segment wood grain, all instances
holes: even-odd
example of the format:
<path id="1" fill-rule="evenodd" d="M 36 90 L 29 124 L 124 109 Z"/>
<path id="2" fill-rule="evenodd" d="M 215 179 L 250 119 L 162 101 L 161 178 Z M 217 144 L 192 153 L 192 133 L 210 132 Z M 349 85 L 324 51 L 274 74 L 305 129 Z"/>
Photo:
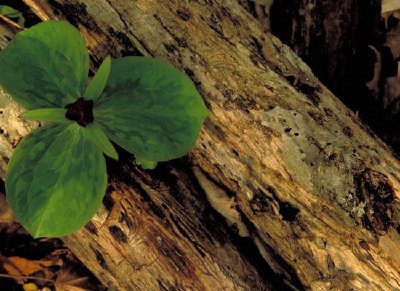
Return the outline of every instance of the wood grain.
<path id="1" fill-rule="evenodd" d="M 120 163 L 108 161 L 110 182 L 103 207 L 85 228 L 63 240 L 105 284 L 120 290 L 266 290 L 274 288 L 325 290 L 400 290 L 400 262 L 398 258 L 399 163 L 388 147 L 375 136 L 330 92 L 317 79 L 306 65 L 288 48 L 271 35 L 262 31 L 255 20 L 235 1 L 200 0 L 194 1 L 162 0 L 114 1 L 70 1 L 55 0 L 49 5 L 59 17 L 65 18 L 82 30 L 92 54 L 94 67 L 106 54 L 116 57 L 141 54 L 166 60 L 189 75 L 193 80 L 211 112 L 202 131 L 197 145 L 187 157 L 159 165 L 155 171 L 144 171 L 130 163 L 132 157 L 122 152 Z M 11 146 L 0 139 L 1 145 L 7 149 L 1 156 L 12 151 Z"/>

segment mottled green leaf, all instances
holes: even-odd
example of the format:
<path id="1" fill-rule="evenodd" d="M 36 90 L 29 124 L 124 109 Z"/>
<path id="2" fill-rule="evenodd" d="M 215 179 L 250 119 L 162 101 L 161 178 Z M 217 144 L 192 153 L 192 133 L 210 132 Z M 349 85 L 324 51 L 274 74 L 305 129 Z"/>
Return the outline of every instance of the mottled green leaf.
<path id="1" fill-rule="evenodd" d="M 136 159 L 141 162 L 145 161 L 144 165 L 149 166 L 148 162 L 154 164 L 159 161 L 165 161 L 185 155 L 194 145 L 203 122 L 208 113 L 203 101 L 190 79 L 178 70 L 169 65 L 154 59 L 142 57 L 126 57 L 112 62 L 111 71 L 105 92 L 94 109 L 95 120 L 100 122 L 109 138 L 135 155 Z"/>
<path id="2" fill-rule="evenodd" d="M 26 112 L 20 115 L 20 117 L 25 119 L 52 122 L 57 122 L 71 124 L 73 121 L 66 118 L 65 115 L 67 111 L 67 109 L 59 108 L 44 108 L 42 109 L 36 109 L 29 111 Z"/>
<path id="3" fill-rule="evenodd" d="M 6 178 L 6 193 L 12 210 L 16 217 L 29 232 L 35 237 L 60 237 L 71 233 L 77 230 L 90 220 L 97 210 L 105 193 L 107 177 L 104 157 L 99 149 L 89 140 L 85 137 L 83 132 L 84 128 L 76 124 L 67 125 L 61 124 L 49 124 L 32 132 L 20 142 L 9 163 Z"/>
<path id="4" fill-rule="evenodd" d="M 84 129 L 84 132 L 85 136 L 93 142 L 103 153 L 112 158 L 116 160 L 118 160 L 118 155 L 114 147 L 104 132 L 100 125 L 96 122 L 88 124 Z"/>
<path id="5" fill-rule="evenodd" d="M 0 51 L 0 85 L 19 103 L 27 109 L 62 107 L 80 97 L 85 87 L 88 73 L 89 61 L 86 45 L 78 30 L 68 23 L 63 21 L 48 21 L 43 22 L 17 34 L 15 38 L 4 50 Z"/>
<path id="6" fill-rule="evenodd" d="M 99 99 L 106 85 L 108 79 L 111 66 L 111 58 L 108 56 L 103 62 L 96 73 L 89 85 L 86 89 L 83 95 L 84 99 L 91 99 L 95 102 Z"/>
<path id="7" fill-rule="evenodd" d="M 18 23 L 21 27 L 23 27 L 25 22 L 25 18 L 23 17 L 22 13 L 15 9 L 9 6 L 5 5 L 0 5 L 0 15 L 2 15 L 4 16 L 12 19 L 15 18 L 17 19 Z"/>

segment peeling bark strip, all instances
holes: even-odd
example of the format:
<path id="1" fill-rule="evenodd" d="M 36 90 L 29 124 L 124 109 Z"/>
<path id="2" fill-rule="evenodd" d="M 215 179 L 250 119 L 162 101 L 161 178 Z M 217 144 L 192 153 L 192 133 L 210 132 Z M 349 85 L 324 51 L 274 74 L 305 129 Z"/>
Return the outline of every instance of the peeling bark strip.
<path id="1" fill-rule="evenodd" d="M 195 83 L 212 112 L 203 129 L 197 146 L 187 159 L 161 164 L 155 171 L 142 171 L 129 162 L 130 156 L 121 152 L 122 162 L 109 162 L 110 185 L 102 208 L 92 220 L 90 226 L 63 240 L 104 283 L 121 290 L 267 290 L 271 289 L 356 290 L 400 290 L 400 272 L 398 218 L 400 182 L 399 175 L 400 164 L 387 147 L 379 140 L 314 77 L 308 67 L 274 37 L 262 31 L 251 16 L 235 1 L 209 0 L 183 1 L 140 0 L 136 1 L 96 0 L 25 1 L 31 5 L 40 2 L 39 9 L 43 14 L 65 17 L 79 27 L 87 40 L 95 61 L 108 54 L 116 57 L 127 54 L 144 54 L 164 59 L 187 73 Z M 22 124 L 14 119 L 1 119 L 1 125 L 17 139 L 27 132 L 17 130 Z M 0 135 L 1 157 L 6 162 L 12 151 L 12 141 Z M 15 105 L 4 95 L 0 111 Z M 0 166 L 4 178 L 4 161 Z"/>

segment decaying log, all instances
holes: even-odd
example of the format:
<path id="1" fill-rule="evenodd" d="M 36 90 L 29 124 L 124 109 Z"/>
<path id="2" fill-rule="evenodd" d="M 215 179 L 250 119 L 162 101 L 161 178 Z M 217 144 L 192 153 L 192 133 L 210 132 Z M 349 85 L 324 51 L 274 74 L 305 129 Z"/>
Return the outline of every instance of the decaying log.
<path id="1" fill-rule="evenodd" d="M 122 152 L 120 163 L 108 162 L 110 182 L 103 206 L 85 229 L 63 239 L 77 256 L 106 284 L 120 290 L 266 290 L 271 289 L 354 290 L 400 290 L 399 227 L 400 163 L 387 146 L 360 123 L 359 119 L 316 79 L 305 64 L 273 36 L 262 31 L 255 21 L 236 1 L 208 0 L 149 0 L 127 1 L 105 0 L 56 0 L 50 1 L 26 0 L 28 4 L 42 12 L 42 17 L 65 18 L 80 29 L 88 43 L 95 66 L 107 54 L 117 57 L 125 55 L 142 54 L 164 59 L 188 74 L 193 80 L 211 112 L 200 135 L 198 144 L 186 158 L 160 164 L 154 171 L 145 171 L 133 165 L 131 156 Z M 27 133 L 27 125 L 10 116 L 1 118 L 2 131 L 9 136 L 0 135 L 1 159 L 7 161 L 18 138 Z M 3 95 L 0 106 L 3 113 L 15 104 Z M 2 162 L 0 174 L 4 177 L 5 163 Z"/>

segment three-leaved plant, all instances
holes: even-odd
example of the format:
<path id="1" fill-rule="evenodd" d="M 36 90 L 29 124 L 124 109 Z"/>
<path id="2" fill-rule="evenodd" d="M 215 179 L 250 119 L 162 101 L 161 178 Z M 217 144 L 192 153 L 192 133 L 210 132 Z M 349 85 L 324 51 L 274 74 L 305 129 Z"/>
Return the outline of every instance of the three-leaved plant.
<path id="1" fill-rule="evenodd" d="M 63 21 L 46 21 L 17 34 L 14 40 L 0 54 L 0 85 L 21 105 L 29 110 L 21 115 L 26 119 L 43 121 L 45 125 L 33 131 L 20 142 L 8 164 L 5 183 L 7 198 L 15 216 L 34 237 L 60 237 L 76 231 L 91 219 L 98 209 L 106 190 L 107 176 L 104 154 L 114 159 L 119 157 L 110 140 L 133 154 L 136 163 L 144 168 L 154 168 L 159 161 L 166 161 L 183 156 L 193 147 L 208 111 L 190 79 L 172 66 L 151 58 L 130 56 L 115 60 L 105 59 L 88 85 L 89 57 L 84 41 L 77 29 Z"/>

